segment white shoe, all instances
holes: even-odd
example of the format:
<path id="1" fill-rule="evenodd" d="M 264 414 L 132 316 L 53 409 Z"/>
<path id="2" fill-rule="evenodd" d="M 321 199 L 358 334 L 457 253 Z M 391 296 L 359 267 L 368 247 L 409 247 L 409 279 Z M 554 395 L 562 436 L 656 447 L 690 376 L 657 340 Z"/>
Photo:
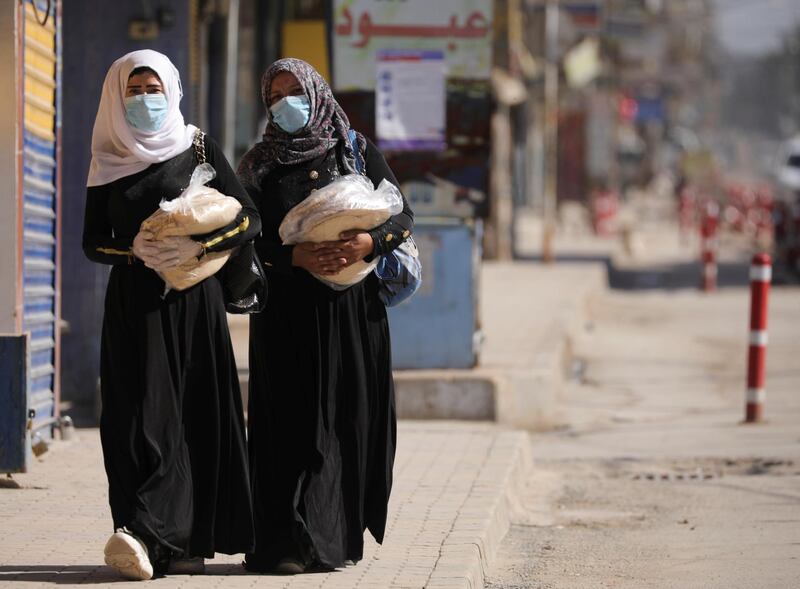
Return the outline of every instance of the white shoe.
<path id="1" fill-rule="evenodd" d="M 104 551 L 106 564 L 114 569 L 127 579 L 132 580 L 150 580 L 153 576 L 153 568 L 148 556 L 148 552 L 144 543 L 132 534 L 120 529 L 111 536 L 107 542 Z"/>

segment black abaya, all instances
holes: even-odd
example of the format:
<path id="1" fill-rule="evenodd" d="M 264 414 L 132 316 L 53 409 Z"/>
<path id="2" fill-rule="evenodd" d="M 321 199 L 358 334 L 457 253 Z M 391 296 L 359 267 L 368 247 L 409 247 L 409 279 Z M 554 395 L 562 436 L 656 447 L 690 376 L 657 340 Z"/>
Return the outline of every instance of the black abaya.
<path id="1" fill-rule="evenodd" d="M 157 274 L 132 256 L 129 249 L 142 221 L 156 210 L 161 199 L 175 199 L 187 185 L 196 162 L 192 148 L 172 159 L 106 185 L 88 188 L 83 247 L 88 257 L 96 262 L 113 264 L 106 296 L 102 337 L 101 370 L 102 413 L 101 435 L 114 528 L 125 527 L 148 543 L 152 558 L 158 562 L 172 556 L 213 557 L 215 552 L 236 553 L 252 550 L 254 537 L 241 397 L 220 282 L 214 276 L 184 291 L 171 291 L 163 297 L 164 284 Z M 254 237 L 260 230 L 259 215 L 216 144 L 207 137 L 206 156 L 218 176 L 209 184 L 224 194 L 237 198 L 244 206 L 234 222 L 211 235 L 195 238 L 204 243 L 215 242 L 209 251 L 227 250 Z"/>
<path id="2" fill-rule="evenodd" d="M 263 234 L 255 243 L 267 270 L 271 293 L 264 312 L 250 317 L 250 389 L 248 419 L 250 465 L 256 527 L 256 550 L 247 555 L 247 567 L 252 570 L 270 570 L 283 558 L 290 557 L 309 564 L 338 567 L 346 560 L 358 561 L 363 555 L 363 534 L 368 528 L 378 542 L 383 542 L 396 442 L 396 422 L 389 333 L 386 310 L 377 295 L 378 282 L 374 275 L 342 292 L 327 287 L 302 269 L 291 266 L 291 246 L 281 246 L 277 228 L 289 209 L 311 192 L 339 176 L 341 149 L 334 149 L 316 160 L 273 170 L 258 187 L 246 186 L 264 220 Z M 376 186 L 384 178 L 397 182 L 381 155 L 371 144 L 367 154 L 367 173 Z M 410 230 L 414 219 L 406 202 L 404 212 L 389 221 L 382 231 L 397 226 L 396 236 Z"/>

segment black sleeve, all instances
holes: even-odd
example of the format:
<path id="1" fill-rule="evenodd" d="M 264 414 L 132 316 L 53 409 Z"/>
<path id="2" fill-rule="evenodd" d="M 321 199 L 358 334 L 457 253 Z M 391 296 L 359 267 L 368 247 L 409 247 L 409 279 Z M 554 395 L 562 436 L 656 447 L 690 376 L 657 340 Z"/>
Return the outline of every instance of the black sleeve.
<path id="1" fill-rule="evenodd" d="M 293 271 L 292 258 L 294 245 L 284 245 L 279 241 L 269 239 L 267 236 L 262 234 L 254 242 L 256 251 L 266 271 L 275 271 L 286 274 L 291 274 Z M 263 196 L 261 189 L 246 182 L 244 185 L 253 202 L 258 206 Z M 261 210 L 266 210 L 262 205 Z"/>
<path id="2" fill-rule="evenodd" d="M 132 239 L 115 237 L 108 215 L 108 202 L 109 198 L 107 187 L 99 186 L 87 187 L 87 194 L 82 241 L 83 250 L 88 259 L 94 262 L 105 264 L 128 264 L 133 263 L 135 259 L 131 251 Z"/>
<path id="3" fill-rule="evenodd" d="M 403 200 L 403 210 L 383 224 L 369 232 L 373 239 L 374 245 L 372 254 L 368 257 L 367 262 L 377 256 L 384 255 L 396 249 L 412 233 L 414 224 L 414 215 L 405 196 L 401 193 Z M 399 183 L 379 150 L 368 138 L 365 159 L 366 174 L 376 188 L 384 178 L 399 188 Z"/>
<path id="4" fill-rule="evenodd" d="M 221 251 L 230 249 L 254 239 L 261 232 L 261 220 L 257 209 L 253 201 L 238 179 L 221 150 L 214 140 L 206 135 L 205 141 L 206 161 L 213 166 L 216 172 L 216 176 L 208 185 L 223 194 L 237 199 L 243 207 L 234 221 L 228 225 L 208 234 L 193 237 L 203 245 L 204 251 L 211 252 Z"/>

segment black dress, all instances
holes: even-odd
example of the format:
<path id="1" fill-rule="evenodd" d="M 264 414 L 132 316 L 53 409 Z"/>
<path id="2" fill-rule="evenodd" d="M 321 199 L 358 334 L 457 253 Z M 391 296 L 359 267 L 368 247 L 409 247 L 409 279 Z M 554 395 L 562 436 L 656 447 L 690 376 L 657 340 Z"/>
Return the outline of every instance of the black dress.
<path id="1" fill-rule="evenodd" d="M 87 257 L 98 263 L 113 264 L 107 289 L 102 336 L 101 369 L 102 416 L 100 428 L 114 528 L 126 527 L 146 542 L 157 570 L 175 555 L 213 557 L 215 552 L 236 553 L 252 550 L 254 536 L 241 396 L 219 279 L 212 277 L 184 291 L 171 291 L 163 298 L 164 282 L 129 252 L 141 222 L 156 210 L 160 201 L 177 197 L 186 186 L 197 162 L 192 148 L 172 159 L 110 183 L 88 189 L 83 244 Z M 241 202 L 243 208 L 234 222 L 209 236 L 194 236 L 203 243 L 216 242 L 207 251 L 226 250 L 254 237 L 260 230 L 260 217 L 217 145 L 207 138 L 205 155 L 218 174 L 209 185 Z"/>
<path id="2" fill-rule="evenodd" d="M 247 569 L 261 571 L 272 569 L 281 558 L 290 557 L 312 564 L 334 567 L 362 558 L 364 533 L 367 528 L 379 543 L 383 541 L 395 451 L 396 422 L 389 333 L 386 310 L 377 295 L 378 282 L 374 275 L 344 291 L 335 291 L 291 263 L 292 246 L 281 245 L 277 229 L 289 209 L 317 189 L 340 175 L 341 166 L 341 146 L 314 161 L 279 167 L 265 177 L 260 187 L 246 186 L 261 214 L 264 232 L 255 244 L 268 273 L 270 295 L 264 312 L 250 317 L 250 389 L 248 419 L 250 465 L 256 527 L 256 550 L 247 555 Z M 404 211 L 371 233 L 376 246 L 373 255 L 384 253 L 397 246 L 413 227 L 413 216 L 406 202 Z M 384 178 L 398 184 L 376 147 L 369 144 L 366 156 L 366 172 L 376 186 Z"/>

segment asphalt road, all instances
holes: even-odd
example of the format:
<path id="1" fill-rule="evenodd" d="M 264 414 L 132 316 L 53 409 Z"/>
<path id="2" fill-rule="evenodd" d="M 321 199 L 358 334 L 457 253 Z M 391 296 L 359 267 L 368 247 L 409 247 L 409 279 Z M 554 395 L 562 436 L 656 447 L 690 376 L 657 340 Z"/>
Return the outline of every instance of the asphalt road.
<path id="1" fill-rule="evenodd" d="M 772 288 L 767 373 L 766 423 L 743 426 L 749 300 L 746 288 L 731 288 L 708 296 L 693 291 L 608 293 L 593 303 L 590 323 L 576 342 L 575 378 L 565 393 L 562 428 L 532 437 L 535 468 L 486 585 L 491 588 L 636 588 L 771 589 L 800 588 L 800 287 Z"/>

